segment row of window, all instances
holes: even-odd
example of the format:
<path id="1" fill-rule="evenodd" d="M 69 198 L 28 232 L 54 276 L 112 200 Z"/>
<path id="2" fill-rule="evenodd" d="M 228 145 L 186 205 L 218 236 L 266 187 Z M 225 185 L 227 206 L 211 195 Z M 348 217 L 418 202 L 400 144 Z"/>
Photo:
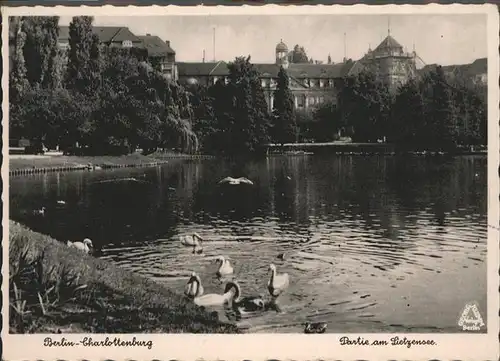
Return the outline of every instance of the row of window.
<path id="1" fill-rule="evenodd" d="M 305 86 L 312 87 L 321 87 L 319 88 L 328 87 L 334 87 L 334 79 L 304 79 L 303 82 Z M 272 78 L 262 78 L 261 81 L 261 86 L 265 88 L 269 87 L 273 88 L 276 87 L 277 83 L 276 79 Z M 214 84 L 220 79 L 224 79 L 225 83 L 228 84 L 228 77 L 223 77 L 213 76 L 210 83 Z"/>
<path id="2" fill-rule="evenodd" d="M 311 88 L 316 87 L 322 88 L 325 87 L 334 87 L 334 80 L 332 79 L 313 79 L 307 78 L 302 80 L 303 84 L 306 86 Z M 276 79 L 270 78 L 263 78 L 265 79 L 261 79 L 261 86 L 264 87 L 270 87 L 272 88 L 276 86 Z"/>
<path id="3" fill-rule="evenodd" d="M 325 102 L 325 98 L 322 96 L 311 96 L 302 95 L 298 96 L 295 96 L 295 103 L 297 108 L 302 108 L 306 107 L 306 100 L 307 102 L 307 106 L 313 106 L 317 105 L 322 104 Z"/>

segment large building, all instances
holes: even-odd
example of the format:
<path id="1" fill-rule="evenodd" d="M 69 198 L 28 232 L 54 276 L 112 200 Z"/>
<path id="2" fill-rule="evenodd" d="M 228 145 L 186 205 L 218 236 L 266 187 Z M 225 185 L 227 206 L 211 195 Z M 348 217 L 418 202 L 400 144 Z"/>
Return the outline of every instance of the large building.
<path id="1" fill-rule="evenodd" d="M 98 37 L 101 45 L 119 48 L 132 48 L 145 49 L 147 52 L 148 59 L 155 68 L 165 74 L 173 80 L 177 80 L 177 71 L 175 63 L 175 52 L 170 46 L 170 41 L 162 41 L 159 37 L 148 34 L 144 36 L 138 36 L 134 34 L 126 27 L 94 26 L 93 31 Z M 67 49 L 69 46 L 69 41 L 70 35 L 68 26 L 60 26 L 58 44 L 61 49 Z"/>
<path id="2" fill-rule="evenodd" d="M 434 68 L 436 65 L 425 65 L 415 51 L 408 52 L 389 34 L 374 50 L 369 49 L 361 59 L 354 61 L 345 59 L 342 63 L 332 64 L 292 63 L 292 53 L 284 42 L 280 41 L 274 49 L 274 63 L 259 63 L 253 64 L 260 75 L 260 79 L 270 112 L 273 108 L 278 72 L 282 65 L 287 71 L 296 109 L 307 111 L 328 100 L 334 100 L 344 77 L 356 74 L 364 70 L 372 71 L 393 90 L 410 79 Z M 135 48 L 145 49 L 149 60 L 154 67 L 175 81 L 185 84 L 200 84 L 208 86 L 214 84 L 220 79 L 227 81 L 229 73 L 227 63 L 223 61 L 211 62 L 176 62 L 176 54 L 169 41 L 150 34 L 139 36 L 132 33 L 127 27 L 95 26 L 93 30 L 102 45 L 110 47 Z M 443 67 L 447 76 L 452 77 L 460 75 L 465 76 L 471 83 L 485 85 L 487 80 L 487 62 L 485 58 L 477 60 L 471 64 L 447 66 Z M 9 22 L 9 46 L 11 55 L 15 45 L 17 31 L 20 25 L 18 17 L 10 17 Z M 61 49 L 67 49 L 69 45 L 69 26 L 61 26 L 58 44 Z"/>
<path id="3" fill-rule="evenodd" d="M 363 58 L 357 61 L 345 60 L 341 63 L 331 64 L 291 63 L 291 53 L 285 43 L 281 41 L 275 46 L 275 63 L 261 63 L 253 64 L 260 75 L 260 80 L 265 93 L 270 111 L 274 104 L 274 92 L 276 88 L 277 75 L 281 66 L 285 68 L 289 77 L 291 90 L 293 94 L 296 110 L 310 110 L 327 99 L 335 101 L 337 92 L 344 77 L 358 73 L 364 69 L 376 72 L 382 81 L 387 82 L 391 89 L 396 89 L 398 85 L 402 84 L 412 77 L 416 75 L 416 52 L 408 53 L 404 51 L 402 46 L 389 34 L 374 50 L 370 50 Z M 190 84 L 197 83 L 205 85 L 210 85 L 222 78 L 227 78 L 228 74 L 227 64 L 221 61 L 209 63 L 178 63 L 179 81 Z"/>

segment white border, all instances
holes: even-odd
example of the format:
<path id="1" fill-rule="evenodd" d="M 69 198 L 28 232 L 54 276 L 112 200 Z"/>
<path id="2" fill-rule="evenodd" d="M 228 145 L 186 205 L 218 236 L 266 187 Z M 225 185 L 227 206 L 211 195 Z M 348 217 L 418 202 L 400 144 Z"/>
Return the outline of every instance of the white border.
<path id="1" fill-rule="evenodd" d="M 487 334 L 345 334 L 351 338 L 359 336 L 372 340 L 376 338 L 386 340 L 394 336 L 416 339 L 434 339 L 438 346 L 414 346 L 410 348 L 399 346 L 375 347 L 339 346 L 339 334 L 310 335 L 294 334 L 199 335 L 184 334 L 150 335 L 135 335 L 140 340 L 153 340 L 154 346 L 150 351 L 145 347 L 123 348 L 110 347 L 106 348 L 47 348 L 42 346 L 45 335 L 8 335 L 8 328 L 8 265 L 8 217 L 4 215 L 3 224 L 3 322 L 2 335 L 4 359 L 60 359 L 64 360 L 83 359 L 131 359 L 142 360 L 155 358 L 164 360 L 219 359 L 227 360 L 246 359 L 253 360 L 272 359 L 341 359 L 345 360 L 364 359 L 400 359 L 423 360 L 471 359 L 482 360 L 499 358 L 498 343 L 499 321 L 498 315 L 499 301 L 499 233 L 498 229 L 499 219 L 499 106 L 499 24 L 498 11 L 495 5 L 395 5 L 373 6 L 365 5 L 343 6 L 339 5 L 283 6 L 274 5 L 256 6 L 180 6 L 115 7 L 111 6 L 91 7 L 40 7 L 2 7 L 3 19 L 15 15 L 58 15 L 62 16 L 89 15 L 140 16 L 157 15 L 236 15 L 265 14 L 269 15 L 318 14 L 487 14 L 488 54 L 488 120 L 488 225 L 488 253 L 487 257 L 488 287 Z M 8 26 L 2 26 L 2 32 L 4 61 L 2 83 L 4 97 L 2 105 L 3 113 L 3 154 L 8 155 Z M 3 192 L 3 214 L 8 216 L 8 156 L 2 164 Z M 79 340 L 83 335 L 64 335 L 69 340 Z M 102 340 L 107 335 L 88 335 Z M 122 339 L 131 339 L 134 335 L 122 335 Z"/>

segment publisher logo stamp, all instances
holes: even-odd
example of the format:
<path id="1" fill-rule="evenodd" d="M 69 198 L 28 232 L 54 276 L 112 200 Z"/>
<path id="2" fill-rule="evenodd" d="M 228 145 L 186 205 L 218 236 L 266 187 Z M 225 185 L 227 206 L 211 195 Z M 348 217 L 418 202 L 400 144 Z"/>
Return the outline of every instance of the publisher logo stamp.
<path id="1" fill-rule="evenodd" d="M 479 311 L 477 303 L 473 302 L 465 305 L 458 322 L 458 324 L 462 329 L 464 331 L 479 331 L 485 324 Z"/>

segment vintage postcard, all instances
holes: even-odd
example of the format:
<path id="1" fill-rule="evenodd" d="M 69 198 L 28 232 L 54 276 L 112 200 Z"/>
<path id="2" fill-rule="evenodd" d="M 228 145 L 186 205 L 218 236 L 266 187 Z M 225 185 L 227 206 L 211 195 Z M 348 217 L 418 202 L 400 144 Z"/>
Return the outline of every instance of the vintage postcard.
<path id="1" fill-rule="evenodd" d="M 494 5 L 268 6 L 211 7 L 2 7 L 3 101 L 3 332 L 4 359 L 74 359 L 279 360 L 498 359 L 499 257 L 499 11 Z"/>

